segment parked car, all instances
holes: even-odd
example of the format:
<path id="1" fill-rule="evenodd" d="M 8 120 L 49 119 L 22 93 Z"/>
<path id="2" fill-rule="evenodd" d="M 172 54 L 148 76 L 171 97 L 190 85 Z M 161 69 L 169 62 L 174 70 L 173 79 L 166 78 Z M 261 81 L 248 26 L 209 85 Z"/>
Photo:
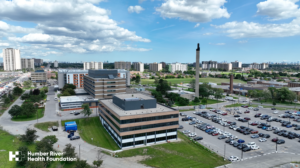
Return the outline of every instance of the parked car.
<path id="1" fill-rule="evenodd" d="M 276 108 L 271 108 L 271 110 L 276 110 Z"/>
<path id="2" fill-rule="evenodd" d="M 219 139 L 226 139 L 227 137 L 223 135 L 222 135 L 217 138 Z"/>
<path id="3" fill-rule="evenodd" d="M 190 132 L 189 130 L 185 130 L 181 132 L 185 134 L 191 133 Z"/>
<path id="4" fill-rule="evenodd" d="M 182 129 L 185 128 L 181 125 L 179 125 L 178 129 Z"/>
<path id="5" fill-rule="evenodd" d="M 80 139 L 80 136 L 73 136 L 69 138 L 71 139 L 69 140 L 73 140 Z"/>
<path id="6" fill-rule="evenodd" d="M 229 161 L 234 162 L 239 160 L 240 159 L 236 156 L 230 156 L 228 159 Z"/>
<path id="7" fill-rule="evenodd" d="M 278 139 L 276 143 L 279 144 L 284 144 L 285 142 L 285 140 L 281 139 L 279 139 L 279 141 Z"/>
<path id="8" fill-rule="evenodd" d="M 278 111 L 276 110 L 272 112 L 275 114 L 278 114 Z"/>
<path id="9" fill-rule="evenodd" d="M 265 138 L 261 138 L 260 137 L 259 142 L 266 142 L 268 140 Z"/>
<path id="10" fill-rule="evenodd" d="M 79 112 L 75 112 L 74 115 L 79 115 L 81 113 Z"/>
<path id="11" fill-rule="evenodd" d="M 204 138 L 199 136 L 194 138 L 195 141 L 200 140 L 202 140 Z"/>
<path id="12" fill-rule="evenodd" d="M 243 113 L 251 113 L 249 112 L 251 111 L 247 110 Z"/>
<path id="13" fill-rule="evenodd" d="M 243 143 L 246 142 L 242 139 L 240 139 L 236 142 L 241 143 Z"/>
<path id="14" fill-rule="evenodd" d="M 276 138 L 274 138 L 273 137 L 272 142 L 277 142 L 279 140 L 277 136 Z"/>
<path id="15" fill-rule="evenodd" d="M 252 138 L 259 138 L 259 135 L 257 134 L 255 134 L 250 137 Z"/>
<path id="16" fill-rule="evenodd" d="M 197 135 L 196 133 L 191 133 L 187 136 L 192 137 L 193 137 Z"/>

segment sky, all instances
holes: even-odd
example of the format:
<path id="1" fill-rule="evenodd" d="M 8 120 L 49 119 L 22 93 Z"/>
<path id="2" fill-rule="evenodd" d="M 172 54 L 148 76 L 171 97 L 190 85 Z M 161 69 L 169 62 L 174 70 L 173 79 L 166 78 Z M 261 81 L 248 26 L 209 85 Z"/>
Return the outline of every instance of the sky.
<path id="1" fill-rule="evenodd" d="M 300 60 L 300 15 L 299 0 L 161 0 L 66 0 L 62 1 L 56 0 L 0 0 L 0 62 L 2 58 L 2 48 L 13 48 L 20 49 L 22 58 L 39 58 L 49 61 L 83 62 L 96 61 L 104 62 L 125 61 L 150 63 L 163 61 L 169 63 L 177 62 L 186 63 L 194 63 L 195 59 L 197 43 L 200 43 L 200 61 L 207 61 L 212 60 L 220 62 L 228 62 L 239 61 L 245 63 L 260 62 L 295 62 Z"/>

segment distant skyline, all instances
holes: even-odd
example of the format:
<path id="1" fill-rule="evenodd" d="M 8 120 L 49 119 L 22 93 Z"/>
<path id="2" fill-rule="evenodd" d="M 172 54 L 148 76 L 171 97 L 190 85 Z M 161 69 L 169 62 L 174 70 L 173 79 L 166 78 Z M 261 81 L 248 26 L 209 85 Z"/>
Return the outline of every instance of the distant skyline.
<path id="1" fill-rule="evenodd" d="M 300 50 L 300 17 L 299 0 L 253 0 L 249 1 L 231 0 L 197 0 L 83 0 L 71 0 L 59 1 L 49 0 L 45 1 L 35 0 L 18 0 L 8 1 L 2 0 L 0 4 L 0 59 L 2 63 L 2 48 L 13 48 L 20 49 L 22 58 L 40 58 L 46 61 L 87 62 L 93 61 L 102 62 L 107 61 L 111 62 L 118 61 L 145 62 L 191 63 L 195 61 L 197 43 L 200 43 L 200 62 L 212 60 L 220 62 L 232 62 L 236 60 L 245 63 L 260 62 L 298 62 Z"/>

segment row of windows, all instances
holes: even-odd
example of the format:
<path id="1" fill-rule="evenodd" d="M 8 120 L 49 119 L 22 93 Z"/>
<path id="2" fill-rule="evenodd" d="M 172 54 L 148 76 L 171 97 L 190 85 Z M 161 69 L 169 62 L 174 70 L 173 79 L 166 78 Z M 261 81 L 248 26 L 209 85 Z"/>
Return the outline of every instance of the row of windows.
<path id="1" fill-rule="evenodd" d="M 109 119 L 109 122 L 113 124 L 116 129 L 120 131 L 120 127 L 119 129 L 118 125 L 115 124 L 110 118 L 106 116 L 106 113 L 105 115 L 102 111 L 102 113 L 105 117 L 108 121 Z"/>
<path id="2" fill-rule="evenodd" d="M 116 134 L 114 134 L 111 132 L 106 124 L 104 124 L 104 126 L 111 136 L 115 141 L 116 142 L 117 142 L 120 147 L 121 143 L 115 135 Z"/>
<path id="3" fill-rule="evenodd" d="M 167 126 L 178 125 L 178 121 L 175 121 L 173 122 L 160 123 L 156 124 L 145 125 L 132 127 L 122 128 L 121 127 L 120 132 L 124 132 L 133 131 L 147 129 L 161 127 Z"/>
<path id="4" fill-rule="evenodd" d="M 107 86 L 107 88 L 115 88 L 117 86 Z"/>
<path id="5" fill-rule="evenodd" d="M 107 90 L 107 92 L 116 92 L 116 90 Z"/>
<path id="6" fill-rule="evenodd" d="M 148 135 L 147 136 L 158 134 L 169 132 L 177 132 L 177 129 L 167 129 L 169 130 L 165 130 L 150 132 L 140 134 L 130 135 L 122 136 L 123 141 L 125 139 L 130 139 L 135 137 L 135 138 L 144 136 Z"/>
<path id="7" fill-rule="evenodd" d="M 107 84 L 110 84 L 115 83 L 117 82 L 109 81 L 111 82 L 107 82 Z"/>
<path id="8" fill-rule="evenodd" d="M 178 137 L 175 135 L 172 136 L 164 137 L 150 139 L 138 141 L 125 143 L 122 144 L 122 147 L 125 147 L 137 145 L 144 144 L 146 145 L 146 142 L 149 143 L 157 142 L 162 141 L 166 141 L 171 139 L 175 139 Z"/>

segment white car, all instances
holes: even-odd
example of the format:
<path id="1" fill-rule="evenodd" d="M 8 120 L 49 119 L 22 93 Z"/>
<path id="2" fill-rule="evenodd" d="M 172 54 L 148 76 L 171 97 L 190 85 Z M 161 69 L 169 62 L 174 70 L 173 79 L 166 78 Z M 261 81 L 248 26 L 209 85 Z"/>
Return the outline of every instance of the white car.
<path id="1" fill-rule="evenodd" d="M 198 135 L 195 133 L 191 133 L 187 136 L 192 137 L 193 137 Z"/>
<path id="2" fill-rule="evenodd" d="M 253 150 L 255 150 L 259 149 L 259 146 L 255 145 L 253 146 L 251 146 L 252 151 Z"/>
<path id="3" fill-rule="evenodd" d="M 70 114 L 74 114 L 75 112 L 76 111 L 71 111 Z"/>
<path id="4" fill-rule="evenodd" d="M 231 156 L 227 159 L 232 162 L 237 161 L 240 159 L 236 156 Z"/>
<path id="5" fill-rule="evenodd" d="M 258 106 L 258 108 L 263 108 L 263 106 Z"/>
<path id="6" fill-rule="evenodd" d="M 266 142 L 268 140 L 265 138 L 261 138 L 260 137 L 259 142 Z"/>
<path id="7" fill-rule="evenodd" d="M 256 146 L 256 143 L 254 142 L 250 142 L 246 145 L 249 147 L 250 146 Z"/>
<path id="8" fill-rule="evenodd" d="M 252 110 L 254 108 L 252 107 L 248 107 L 248 109 Z"/>
<path id="9" fill-rule="evenodd" d="M 272 112 L 275 114 L 278 114 L 278 111 L 276 110 Z"/>
<path id="10" fill-rule="evenodd" d="M 280 117 L 284 116 L 284 114 L 280 114 L 280 115 L 277 116 Z"/>

